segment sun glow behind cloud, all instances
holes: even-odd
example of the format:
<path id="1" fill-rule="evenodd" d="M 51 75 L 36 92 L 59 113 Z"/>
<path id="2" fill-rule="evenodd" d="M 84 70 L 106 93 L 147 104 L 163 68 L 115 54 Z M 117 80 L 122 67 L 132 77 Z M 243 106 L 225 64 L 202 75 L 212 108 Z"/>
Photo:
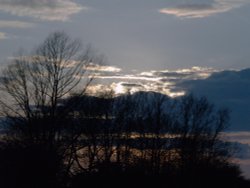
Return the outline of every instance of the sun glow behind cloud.
<path id="1" fill-rule="evenodd" d="M 116 73 L 121 71 L 121 68 L 116 67 L 114 66 L 102 65 L 91 63 L 89 64 L 83 68 L 90 71 L 105 72 L 111 72 Z"/>
<path id="2" fill-rule="evenodd" d="M 123 94 L 127 92 L 134 93 L 138 91 L 150 91 L 159 92 L 167 95 L 174 98 L 180 96 L 185 95 L 186 90 L 179 86 L 186 82 L 201 82 L 208 81 L 214 78 L 215 80 L 214 85 L 218 85 L 218 80 L 222 79 L 224 84 L 231 88 L 230 83 L 234 82 L 234 79 L 242 81 L 236 82 L 239 86 L 243 83 L 249 83 L 249 72 L 244 71 L 239 75 L 240 72 L 234 71 L 230 72 L 219 71 L 211 68 L 201 67 L 193 67 L 188 69 L 168 70 L 162 70 L 158 71 L 156 70 L 140 72 L 136 72 L 133 74 L 123 73 L 123 71 L 111 73 L 107 74 L 107 72 L 101 72 L 100 77 L 96 82 L 100 84 L 93 84 L 90 88 L 92 89 L 92 93 L 97 93 L 102 92 L 109 91 L 113 90 L 115 95 L 119 95 Z M 227 132 L 221 135 L 225 140 L 230 142 L 234 145 L 235 144 L 238 150 L 233 157 L 232 163 L 233 162 L 240 165 L 242 171 L 244 176 L 250 179 L 250 132 L 246 131 L 240 132 Z M 202 87 L 209 87 L 205 82 Z M 99 80 L 106 83 L 101 84 L 97 81 Z M 104 79 L 107 75 L 108 79 Z M 229 77 L 225 76 L 227 73 Z M 148 78 L 143 80 L 142 78 Z M 140 79 L 135 79 L 138 77 Z"/>
<path id="3" fill-rule="evenodd" d="M 127 93 L 134 93 L 140 91 L 150 91 L 162 93 L 167 95 L 171 97 L 176 97 L 180 96 L 185 95 L 185 91 L 181 88 L 178 88 L 177 84 L 189 80 L 204 79 L 211 75 L 215 70 L 211 68 L 201 67 L 193 67 L 189 69 L 168 70 L 164 70 L 158 71 L 156 70 L 140 72 L 134 72 L 130 74 L 123 72 L 120 68 L 111 66 L 97 65 L 93 64 L 86 69 L 95 73 L 96 84 L 94 84 L 89 88 L 88 92 L 92 94 L 113 90 L 116 95 L 119 95 Z"/>
<path id="4" fill-rule="evenodd" d="M 121 84 L 123 83 L 117 83 L 119 84 L 114 83 L 111 85 L 111 89 L 112 87 L 115 93 L 116 95 L 117 93 L 117 95 L 126 93 L 126 88 Z"/>

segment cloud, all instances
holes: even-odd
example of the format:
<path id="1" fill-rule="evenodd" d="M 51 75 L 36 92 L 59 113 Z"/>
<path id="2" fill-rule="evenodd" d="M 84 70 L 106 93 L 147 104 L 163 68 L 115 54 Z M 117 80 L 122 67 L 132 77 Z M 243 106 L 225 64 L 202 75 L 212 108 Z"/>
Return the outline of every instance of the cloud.
<path id="1" fill-rule="evenodd" d="M 100 81 L 107 86 L 102 88 L 109 90 L 114 90 L 116 94 L 120 94 L 125 93 L 129 91 L 132 93 L 139 91 L 153 91 L 162 93 L 167 95 L 171 97 L 176 97 L 184 95 L 185 91 L 180 86 L 179 88 L 177 84 L 181 83 L 185 81 L 190 80 L 204 79 L 211 75 L 215 70 L 210 68 L 194 67 L 189 69 L 167 70 L 163 70 L 159 71 L 155 70 L 144 72 L 134 72 L 130 74 L 129 73 L 125 73 L 120 69 L 116 67 L 108 66 L 93 65 L 87 68 L 90 70 L 93 70 L 95 73 L 95 78 Z M 96 91 L 100 90 L 100 85 L 95 89 L 92 87 L 91 90 Z"/>
<path id="2" fill-rule="evenodd" d="M 228 140 L 232 142 L 237 142 L 241 144 L 245 144 L 250 145 L 250 132 L 248 131 L 241 131 L 237 132 L 228 132 L 224 134 L 224 137 Z M 250 156 L 250 149 L 249 151 L 249 158 Z"/>
<path id="3" fill-rule="evenodd" d="M 215 104 L 216 107 L 228 107 L 232 109 L 231 115 L 231 124 L 230 131 L 238 131 L 236 132 L 227 132 L 223 134 L 223 138 L 231 143 L 239 149 L 235 156 L 233 162 L 239 164 L 245 176 L 250 178 L 250 129 L 249 125 L 250 119 L 250 69 L 240 70 L 239 71 L 233 70 L 219 71 L 211 68 L 197 67 L 193 67 L 188 69 L 168 70 L 161 70 L 159 71 L 155 70 L 144 72 L 133 72 L 134 74 L 125 73 L 121 70 L 118 74 L 114 72 L 107 75 L 103 74 L 100 79 L 105 82 L 91 85 L 88 92 L 94 94 L 107 91 L 107 92 L 114 91 L 114 94 L 118 95 L 123 94 L 129 91 L 133 93 L 140 91 L 150 91 L 159 92 L 174 98 L 189 93 L 200 96 L 206 96 L 211 103 Z"/>
<path id="4" fill-rule="evenodd" d="M 224 13 L 232 10 L 233 9 L 238 8 L 250 2 L 247 0 L 220 0 L 206 1 L 195 0 L 191 1 L 188 1 L 184 3 L 177 3 L 177 5 L 166 8 L 163 8 L 159 10 L 160 13 L 172 15 L 182 18 L 202 18 L 214 15 L 220 13 Z"/>
<path id="5" fill-rule="evenodd" d="M 182 69 L 172 70 L 154 71 L 154 76 L 158 76 L 169 79 L 174 80 L 189 80 L 204 79 L 209 77 L 212 73 L 216 72 L 216 70 L 212 68 L 206 67 L 202 67 L 194 66 L 194 67 Z"/>
<path id="6" fill-rule="evenodd" d="M 3 39 L 7 39 L 8 38 L 6 34 L 7 33 L 0 32 L 0 40 Z"/>
<path id="7" fill-rule="evenodd" d="M 78 4 L 71 0 L 0 0 L 0 11 L 6 12 L 14 15 L 21 16 L 27 16 L 40 19 L 42 20 L 55 21 L 64 21 L 68 20 L 70 16 L 77 13 L 86 8 Z"/>
<path id="8" fill-rule="evenodd" d="M 244 176 L 248 178 L 250 178 L 250 132 L 246 131 L 238 132 L 227 132 L 223 135 L 225 139 L 233 144 L 236 148 L 237 152 L 235 152 L 233 158 L 234 156 L 233 162 L 239 165 Z"/>
<path id="9" fill-rule="evenodd" d="M 18 21 L 10 21 L 0 20 L 0 28 L 29 28 L 34 26 L 34 25 L 33 23 Z"/>
<path id="10" fill-rule="evenodd" d="M 111 72 L 116 73 L 121 72 L 121 68 L 116 67 L 114 66 L 102 65 L 91 63 L 89 64 L 85 67 L 85 70 L 97 72 Z"/>
<path id="11" fill-rule="evenodd" d="M 231 122 L 230 130 L 245 131 L 249 131 L 250 129 L 249 125 L 250 119 L 250 69 L 247 69 L 238 71 L 234 70 L 220 71 L 211 68 L 201 67 L 193 67 L 188 69 L 168 70 L 161 70 L 159 71 L 155 70 L 144 72 L 138 72 L 126 73 L 121 70 L 112 72 L 96 72 L 98 73 L 95 78 L 98 85 L 93 84 L 91 89 L 93 93 L 101 91 L 107 91 L 114 90 L 117 95 L 125 93 L 129 91 L 132 93 L 139 91 L 152 91 L 162 93 L 174 98 L 190 93 L 192 93 L 197 96 L 206 96 L 210 102 L 214 104 L 218 107 L 227 107 L 231 111 L 230 118 L 230 124 Z M 106 67 L 112 67 L 111 65 Z"/>
<path id="12" fill-rule="evenodd" d="M 176 87 L 179 87 L 183 89 L 187 92 L 191 92 L 199 96 L 206 96 L 210 101 L 218 106 L 228 107 L 231 111 L 231 122 L 232 126 L 230 128 L 233 130 L 250 130 L 249 124 L 250 120 L 250 87 L 250 69 L 247 69 L 238 71 L 234 70 L 216 72 L 206 79 L 202 80 L 193 80 L 185 81 L 176 85 Z"/>

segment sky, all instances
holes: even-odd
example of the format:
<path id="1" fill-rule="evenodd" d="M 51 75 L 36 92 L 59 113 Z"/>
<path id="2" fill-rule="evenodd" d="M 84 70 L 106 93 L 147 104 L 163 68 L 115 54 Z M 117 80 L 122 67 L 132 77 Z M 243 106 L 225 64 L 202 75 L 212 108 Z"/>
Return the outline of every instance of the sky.
<path id="1" fill-rule="evenodd" d="M 57 31 L 63 31 L 73 38 L 81 40 L 86 47 L 90 44 L 97 55 L 102 54 L 105 60 L 103 65 L 91 65 L 91 71 L 95 71 L 95 79 L 88 92 L 104 91 L 112 88 L 117 95 L 129 91 L 133 92 L 140 91 L 156 91 L 174 97 L 182 96 L 187 93 L 193 93 L 207 96 L 209 100 L 217 105 L 229 107 L 232 111 L 232 127 L 238 130 L 250 130 L 248 125 L 250 106 L 250 93 L 249 89 L 250 81 L 250 52 L 250 19 L 250 0 L 137 0 L 0 0 L 0 67 L 6 66 L 20 49 L 29 52 L 42 42 L 50 33 Z M 240 125 L 235 124 L 240 121 Z"/>
<path id="2" fill-rule="evenodd" d="M 204 67 L 211 67 L 217 69 L 238 69 L 247 68 L 249 64 L 250 55 L 249 51 L 250 47 L 250 23 L 249 19 L 250 9 L 250 0 L 153 0 L 45 0 L 0 0 L 0 62 L 5 63 L 7 58 L 11 56 L 21 48 L 29 50 L 38 44 L 50 33 L 56 31 L 64 31 L 74 38 L 75 37 L 79 38 L 86 44 L 90 44 L 99 52 L 106 56 L 108 64 L 120 67 L 124 70 L 152 70 L 190 68 L 194 66 Z"/>
<path id="3" fill-rule="evenodd" d="M 92 65 L 87 69 L 94 71 L 95 77 L 94 83 L 89 87 L 90 92 L 101 91 L 113 88 L 116 94 L 121 94 L 128 90 L 132 92 L 141 91 L 155 91 L 174 97 L 182 96 L 187 93 L 194 93 L 200 96 L 206 95 L 210 101 L 219 106 L 231 108 L 231 116 L 232 132 L 227 137 L 243 145 L 245 154 L 238 160 L 248 177 L 250 177 L 250 115 L 250 35 L 250 0 L 0 0 L 0 67 L 6 66 L 20 49 L 30 51 L 38 45 L 51 33 L 57 31 L 64 31 L 73 38 L 78 38 L 86 45 L 90 44 L 97 54 L 103 54 L 105 58 L 105 65 Z"/>
<path id="4" fill-rule="evenodd" d="M 95 71 L 95 80 L 88 92 L 104 91 L 106 89 L 113 89 L 117 95 L 129 91 L 133 92 L 140 91 L 155 91 L 174 97 L 182 96 L 187 93 L 194 93 L 198 95 L 206 95 L 211 101 L 217 105 L 229 107 L 233 111 L 232 116 L 233 127 L 239 130 L 250 130 L 248 125 L 250 106 L 250 93 L 249 89 L 250 81 L 250 52 L 250 19 L 250 0 L 141 0 L 4 0 L 0 0 L 0 66 L 4 67 L 9 63 L 14 55 L 21 49 L 25 51 L 30 51 L 43 41 L 50 33 L 57 31 L 63 31 L 73 38 L 81 40 L 87 47 L 90 43 L 96 54 L 102 54 L 106 62 L 102 65 L 91 65 L 91 71 Z M 235 124 L 240 121 L 240 126 Z"/>

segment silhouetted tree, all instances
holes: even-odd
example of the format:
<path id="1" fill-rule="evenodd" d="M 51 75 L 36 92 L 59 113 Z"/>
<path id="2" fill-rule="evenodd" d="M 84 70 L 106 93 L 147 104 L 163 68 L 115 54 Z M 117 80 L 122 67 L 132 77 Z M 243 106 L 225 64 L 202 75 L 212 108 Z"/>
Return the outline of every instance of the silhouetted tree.
<path id="1" fill-rule="evenodd" d="M 8 157 L 8 154 L 22 151 L 26 151 L 17 163 L 21 163 L 26 165 L 14 167 L 13 172 L 29 171 L 30 179 L 38 177 L 40 172 L 44 174 L 44 180 L 41 179 L 35 184 L 30 183 L 31 187 L 35 187 L 40 181 L 47 181 L 45 171 L 51 171 L 56 179 L 58 173 L 66 175 L 71 172 L 72 161 L 75 161 L 74 156 L 77 139 L 80 135 L 77 133 L 76 122 L 73 117 L 69 113 L 75 104 L 68 105 L 66 109 L 61 102 L 65 98 L 69 96 L 72 92 L 77 90 L 79 96 L 84 94 L 87 88 L 93 79 L 93 75 L 88 70 L 89 64 L 98 61 L 102 61 L 98 57 L 93 55 L 89 47 L 84 50 L 80 41 L 71 39 L 65 32 L 54 32 L 47 37 L 30 55 L 20 55 L 14 58 L 10 64 L 3 71 L 0 84 L 2 96 L 0 100 L 1 114 L 5 119 L 7 136 L 5 138 L 5 143 L 6 147 L 2 150 L 7 152 L 5 159 L 10 166 L 14 160 L 14 156 Z M 57 164 L 61 164 L 59 169 Z M 9 153 L 9 147 L 12 148 Z M 32 167 L 30 171 L 28 167 Z M 41 160 L 44 156 L 44 161 Z"/>
<path id="2" fill-rule="evenodd" d="M 216 110 L 214 106 L 209 103 L 205 97 L 199 98 L 190 95 L 182 98 L 179 103 L 177 111 L 179 115 L 177 120 L 176 127 L 178 137 L 175 141 L 179 150 L 180 162 L 183 165 L 188 165 L 192 168 L 194 166 L 204 162 L 212 164 L 214 162 L 217 166 L 218 161 L 225 165 L 229 160 L 232 155 L 232 147 L 230 147 L 228 142 L 223 141 L 221 134 L 225 131 L 228 126 L 229 118 L 228 110 L 224 109 Z"/>
<path id="3" fill-rule="evenodd" d="M 231 162 L 231 146 L 225 141 L 221 135 L 228 125 L 228 112 L 225 110 L 218 110 L 208 102 L 206 98 L 197 98 L 191 95 L 174 100 L 162 95 L 155 93 L 135 93 L 137 94 L 115 97 L 110 103 L 105 105 L 106 109 L 102 111 L 102 103 L 99 99 L 92 101 L 92 105 L 96 102 L 99 114 L 96 122 L 95 139 L 94 144 L 92 141 L 93 138 L 83 137 L 89 140 L 89 144 L 96 147 L 97 152 L 93 153 L 93 164 L 92 168 L 89 172 L 87 167 L 74 175 L 70 185 L 73 187 L 81 187 L 88 184 L 94 187 L 106 186 L 113 187 L 128 187 L 135 186 L 142 187 L 146 186 L 163 187 L 207 187 L 222 186 L 235 187 L 248 187 L 250 183 L 242 178 L 239 167 Z M 81 156 L 88 154 L 89 150 L 84 150 Z M 106 131 L 104 125 L 110 126 Z M 105 118 L 105 114 L 113 118 Z M 108 152 L 105 153 L 106 147 Z"/>
<path id="4" fill-rule="evenodd" d="M 15 120 L 18 124 L 22 123 L 28 126 L 21 128 L 25 129 L 24 133 L 30 138 L 38 136 L 34 133 L 37 128 L 43 140 L 46 136 L 47 139 L 52 141 L 55 137 L 60 138 L 60 124 L 59 120 L 66 115 L 60 110 L 60 100 L 67 95 L 77 87 L 79 83 L 84 81 L 84 84 L 81 83 L 80 93 L 84 93 L 87 87 L 90 83 L 93 77 L 82 79 L 84 74 L 87 74 L 87 68 L 89 63 L 93 61 L 93 57 L 90 56 L 90 49 L 88 48 L 84 51 L 82 50 L 82 46 L 79 40 L 73 40 L 66 34 L 62 32 L 56 32 L 49 35 L 42 44 L 37 47 L 32 55 L 27 56 L 21 55 L 15 58 L 11 64 L 3 71 L 3 75 L 1 79 L 1 90 L 5 95 L 6 98 L 2 98 L 0 102 L 2 108 L 1 112 L 10 119 Z M 49 120 L 41 126 L 37 126 L 37 122 L 42 120 L 41 119 Z"/>
<path id="5" fill-rule="evenodd" d="M 9 142 L 1 143 L 0 152 L 0 175 L 1 187 L 6 188 L 35 188 L 33 187 L 42 188 L 46 187 L 50 188 L 54 188 L 63 187 L 64 183 L 65 183 L 64 168 L 62 157 L 55 148 L 49 148 L 42 144 L 35 143 L 29 144 L 25 144 L 21 141 L 16 141 L 14 142 Z"/>
<path id="6" fill-rule="evenodd" d="M 220 135 L 228 127 L 229 117 L 228 111 L 215 108 L 205 97 L 199 98 L 189 95 L 175 99 L 153 92 L 138 92 L 133 94 L 129 93 L 121 96 L 115 96 L 113 91 L 94 96 L 85 95 L 85 91 L 93 78 L 88 72 L 88 65 L 96 59 L 91 57 L 89 49 L 83 52 L 79 41 L 70 39 L 65 33 L 55 31 L 42 44 L 35 49 L 33 55 L 16 57 L 13 61 L 4 71 L 1 80 L 1 90 L 5 98 L 0 99 L 1 115 L 6 119 L 7 131 L 1 140 L 0 151 L 0 181 L 5 188 L 34 188 L 51 187 L 55 188 L 72 187 L 82 187 L 89 183 L 94 187 L 106 186 L 113 187 L 132 187 L 131 182 L 138 187 L 150 186 L 161 187 L 167 186 L 172 187 L 209 187 L 214 186 L 218 183 L 237 187 L 248 187 L 249 183 L 242 178 L 239 168 L 230 162 L 232 146 Z M 114 183 L 114 179 L 119 180 L 123 185 Z M 69 95 L 78 88 L 78 94 Z"/>

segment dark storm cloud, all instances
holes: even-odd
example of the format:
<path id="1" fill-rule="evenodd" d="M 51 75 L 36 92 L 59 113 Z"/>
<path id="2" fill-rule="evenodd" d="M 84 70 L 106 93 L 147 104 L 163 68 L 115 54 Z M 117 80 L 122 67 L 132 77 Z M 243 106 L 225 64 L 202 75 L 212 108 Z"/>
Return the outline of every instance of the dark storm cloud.
<path id="1" fill-rule="evenodd" d="M 232 129 L 243 130 L 249 130 L 250 115 L 250 69 L 247 69 L 239 71 L 226 71 L 218 72 L 213 74 L 208 78 L 204 80 L 198 80 L 186 81 L 178 85 L 186 91 L 194 93 L 195 95 L 204 96 L 208 97 L 209 100 L 217 105 L 230 108 L 231 114 Z"/>

